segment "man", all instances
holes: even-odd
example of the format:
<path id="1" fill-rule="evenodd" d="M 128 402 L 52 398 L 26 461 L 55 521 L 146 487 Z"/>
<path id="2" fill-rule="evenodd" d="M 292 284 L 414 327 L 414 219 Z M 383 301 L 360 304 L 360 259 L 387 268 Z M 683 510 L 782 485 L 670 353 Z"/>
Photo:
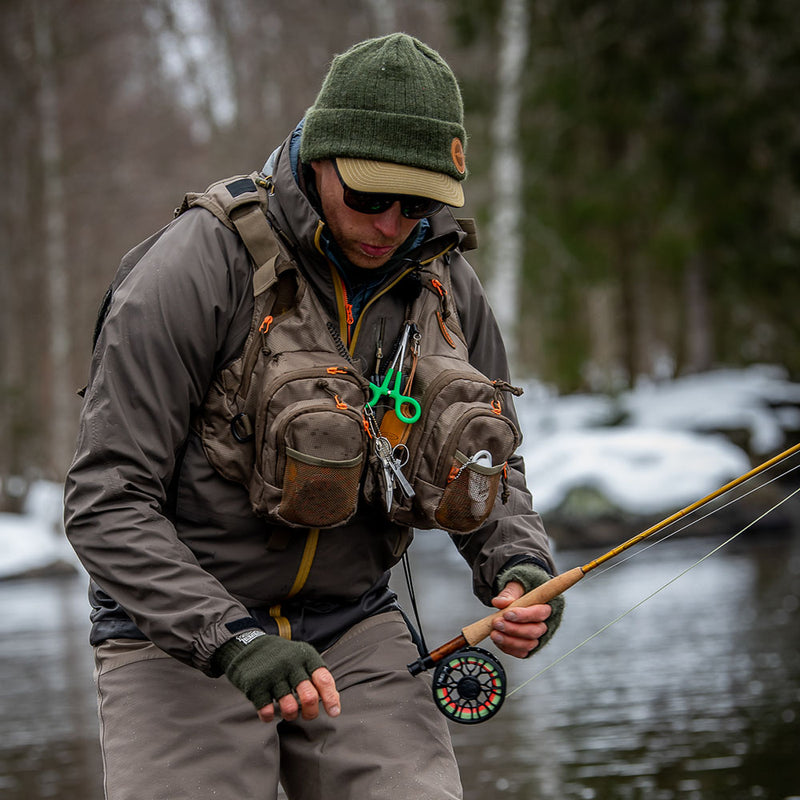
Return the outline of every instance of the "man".
<path id="1" fill-rule="evenodd" d="M 89 573 L 106 794 L 108 798 L 276 798 L 279 778 L 290 798 L 456 798 L 462 796 L 446 724 L 433 705 L 428 676 L 412 676 L 405 666 L 419 656 L 387 578 L 411 540 L 410 523 L 428 526 L 393 467 L 432 449 L 401 433 L 392 454 L 377 456 L 387 408 L 345 398 L 335 380 L 364 389 L 368 375 L 375 395 L 391 359 L 398 371 L 419 363 L 406 395 L 421 385 L 429 346 L 464 355 L 462 368 L 505 382 L 508 370 L 501 340 L 482 288 L 461 252 L 467 237 L 446 206 L 462 206 L 465 173 L 462 101 L 455 77 L 437 53 L 408 35 L 396 34 L 358 44 L 336 59 L 304 121 L 271 156 L 257 182 L 268 196 L 268 219 L 278 257 L 266 291 L 255 290 L 251 257 L 233 226 L 201 207 L 191 207 L 125 259 L 96 343 L 75 459 L 66 486 L 66 532 Z M 467 485 L 459 513 L 481 515 L 460 534 L 454 521 L 451 535 L 473 571 L 476 595 L 501 609 L 554 572 L 546 537 L 532 506 L 518 456 L 491 466 L 492 448 L 454 465 L 446 485 Z M 274 444 L 264 419 L 281 391 L 271 386 L 317 350 L 342 353 L 342 365 L 307 383 L 308 391 L 327 390 L 318 420 L 291 434 L 320 448 L 358 443 L 355 457 L 303 457 L 304 443 Z M 524 658 L 555 631 L 561 607 L 555 603 L 510 611 L 491 634 L 498 648 Z M 504 482 L 494 505 L 463 482 L 462 473 Z M 352 510 L 322 519 L 350 491 L 339 478 L 356 462 Z M 432 412 L 417 421 L 398 403 L 399 429 L 422 430 Z M 244 398 L 244 408 L 215 429 L 215 414 Z M 497 419 L 516 421 L 510 402 L 497 399 Z M 332 427 L 348 420 L 358 429 L 340 437 Z M 226 183 L 231 195 L 252 181 Z M 261 303 L 273 304 L 259 326 Z M 279 300 L 288 275 L 294 289 Z"/>

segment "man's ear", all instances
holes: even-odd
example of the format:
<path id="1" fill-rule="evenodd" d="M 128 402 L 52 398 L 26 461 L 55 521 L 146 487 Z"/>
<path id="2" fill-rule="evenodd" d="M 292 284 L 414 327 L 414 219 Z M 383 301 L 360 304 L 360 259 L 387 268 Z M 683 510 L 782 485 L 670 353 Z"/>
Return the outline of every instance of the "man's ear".
<path id="1" fill-rule="evenodd" d="M 327 164 L 332 164 L 332 159 L 315 159 L 310 162 L 310 166 L 311 166 L 316 175 L 320 175 Z"/>
<path id="2" fill-rule="evenodd" d="M 303 165 L 303 178 L 304 190 L 311 204 L 324 220 L 319 190 L 325 161 L 321 160 L 313 160 Z"/>

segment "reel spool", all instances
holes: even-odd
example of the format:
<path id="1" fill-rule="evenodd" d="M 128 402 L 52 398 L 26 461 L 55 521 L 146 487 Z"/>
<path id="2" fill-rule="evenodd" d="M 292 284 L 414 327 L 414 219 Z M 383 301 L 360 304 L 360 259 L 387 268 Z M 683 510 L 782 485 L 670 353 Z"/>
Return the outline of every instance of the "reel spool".
<path id="1" fill-rule="evenodd" d="M 504 701 L 506 692 L 506 676 L 502 664 L 488 652 L 478 647 L 467 647 L 459 650 L 438 663 L 433 674 L 432 690 L 434 700 L 438 708 L 447 718 L 462 724 L 475 724 L 488 720 L 498 712 Z"/>

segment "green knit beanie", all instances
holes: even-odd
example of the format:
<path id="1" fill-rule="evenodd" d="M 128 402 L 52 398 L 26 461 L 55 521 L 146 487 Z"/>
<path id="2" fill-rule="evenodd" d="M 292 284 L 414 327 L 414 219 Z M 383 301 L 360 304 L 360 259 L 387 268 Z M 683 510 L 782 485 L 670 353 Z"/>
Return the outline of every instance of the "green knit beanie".
<path id="1" fill-rule="evenodd" d="M 404 171 L 408 179 L 395 186 L 397 171 L 369 168 L 357 170 L 352 184 L 343 170 L 342 175 L 351 187 L 363 191 L 397 192 L 427 196 L 444 195 L 436 198 L 453 205 L 463 205 L 463 191 L 459 183 L 467 176 L 464 155 L 466 135 L 463 123 L 463 103 L 456 79 L 450 68 L 437 52 L 413 37 L 399 32 L 359 43 L 335 57 L 314 104 L 307 112 L 301 138 L 300 155 L 304 162 L 333 158 L 387 163 L 413 169 Z"/>

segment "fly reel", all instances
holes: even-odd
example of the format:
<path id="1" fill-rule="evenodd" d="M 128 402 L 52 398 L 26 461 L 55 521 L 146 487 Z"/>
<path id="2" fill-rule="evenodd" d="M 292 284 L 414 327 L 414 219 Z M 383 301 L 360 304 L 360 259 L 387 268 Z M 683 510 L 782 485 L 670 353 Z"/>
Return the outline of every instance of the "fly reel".
<path id="1" fill-rule="evenodd" d="M 475 724 L 488 720 L 498 712 L 504 701 L 507 687 L 505 671 L 499 661 L 487 651 L 477 647 L 466 647 L 439 661 L 433 673 L 432 691 L 434 700 L 438 708 L 448 718 L 461 724 Z"/>

